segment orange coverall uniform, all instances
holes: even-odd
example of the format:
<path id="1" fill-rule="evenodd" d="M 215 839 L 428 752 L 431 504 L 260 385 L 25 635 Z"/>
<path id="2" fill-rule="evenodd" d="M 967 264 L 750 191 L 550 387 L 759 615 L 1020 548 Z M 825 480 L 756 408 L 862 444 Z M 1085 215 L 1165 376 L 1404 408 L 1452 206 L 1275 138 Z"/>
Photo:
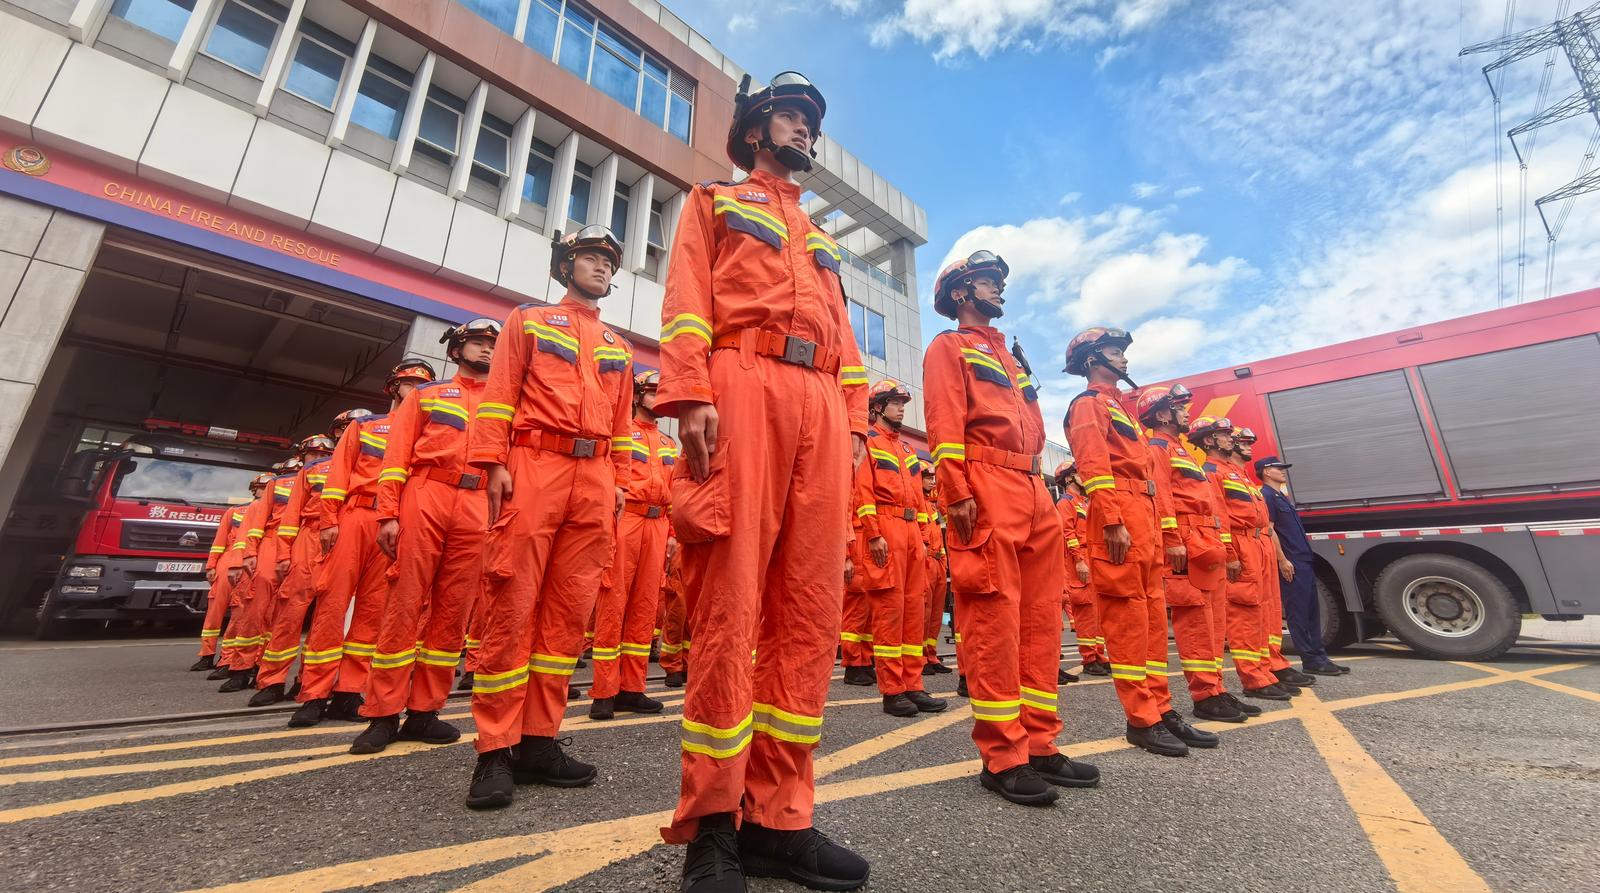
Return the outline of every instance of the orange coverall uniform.
<path id="1" fill-rule="evenodd" d="M 624 511 L 617 523 L 616 546 L 606 584 L 599 592 L 593 647 L 594 672 L 590 696 L 595 699 L 613 697 L 620 691 L 643 693 L 662 582 L 670 527 L 668 508 L 670 501 L 669 477 L 680 453 L 674 439 L 660 431 L 656 422 L 633 418 L 631 440 L 620 448 L 627 460 L 625 473 L 617 479 L 627 492 Z"/>
<path id="2" fill-rule="evenodd" d="M 247 628 L 245 609 L 253 582 L 253 576 L 243 565 L 252 538 L 258 539 L 264 534 L 260 525 L 264 524 L 267 503 L 271 498 L 270 490 L 265 490 L 244 508 L 244 519 L 229 551 L 233 561 L 227 570 L 238 569 L 241 575 L 236 582 L 228 580 L 226 570 L 219 574 L 229 607 L 227 623 L 220 641 L 219 666 L 243 669 L 234 665 L 235 655 L 242 645 L 248 645 L 252 636 L 243 636 L 240 631 Z"/>
<path id="3" fill-rule="evenodd" d="M 1078 576 L 1077 565 L 1080 560 L 1087 565 L 1089 560 L 1086 542 L 1086 526 L 1089 506 L 1086 499 L 1069 493 L 1056 503 L 1062 520 L 1065 539 L 1065 598 L 1077 645 L 1083 664 L 1105 661 L 1105 639 L 1100 628 L 1093 588 L 1090 584 L 1081 582 Z"/>
<path id="4" fill-rule="evenodd" d="M 1227 511 L 1228 523 L 1241 567 L 1238 580 L 1226 583 L 1226 634 L 1229 649 L 1242 684 L 1247 689 L 1262 688 L 1277 682 L 1265 663 L 1268 654 L 1264 610 L 1261 604 L 1266 585 L 1262 575 L 1273 572 L 1274 565 L 1264 565 L 1260 522 L 1265 513 L 1264 502 L 1258 511 L 1256 493 L 1233 463 L 1218 463 L 1212 460 L 1202 467 L 1215 481 Z"/>
<path id="5" fill-rule="evenodd" d="M 469 614 L 481 591 L 483 543 L 488 522 L 483 474 L 467 466 L 470 420 L 477 415 L 485 382 L 457 375 L 450 379 L 417 385 L 391 414 L 388 441 L 377 485 L 377 519 L 399 521 L 395 559 L 360 713 L 368 718 L 396 715 L 403 707 L 414 713 L 435 712 L 445 704 L 463 648 Z"/>
<path id="6" fill-rule="evenodd" d="M 1115 688 L 1130 724 L 1143 729 L 1154 725 L 1172 707 L 1167 682 L 1167 620 L 1161 580 L 1163 537 L 1155 470 L 1142 428 L 1128 416 L 1113 385 L 1091 385 L 1069 408 L 1066 433 L 1090 504 L 1086 530 L 1091 578 Z M 1121 565 L 1111 563 L 1104 535 L 1106 526 L 1124 524 L 1132 541 Z"/>
<path id="7" fill-rule="evenodd" d="M 258 688 L 285 682 L 290 668 L 300 651 L 301 635 L 306 614 L 312 602 L 315 575 L 323 560 L 320 543 L 322 489 L 326 482 L 330 461 L 325 459 L 303 467 L 298 474 L 294 490 L 278 529 L 278 536 L 290 558 L 290 569 L 280 585 L 268 644 L 262 658 L 257 681 Z"/>
<path id="8" fill-rule="evenodd" d="M 923 664 L 941 663 L 937 651 L 939 631 L 942 625 L 946 605 L 947 585 L 947 556 L 944 531 L 941 525 L 942 516 L 934 506 L 926 503 L 926 520 L 923 525 L 923 536 L 928 552 L 926 560 L 927 587 L 923 645 Z"/>
<path id="9" fill-rule="evenodd" d="M 1246 478 L 1245 483 L 1250 487 L 1256 507 L 1256 520 L 1262 554 L 1262 622 L 1267 646 L 1263 655 L 1263 666 L 1274 674 L 1290 667 L 1281 650 L 1284 619 L 1281 589 L 1283 581 L 1279 571 L 1279 553 L 1269 512 L 1262 489 Z"/>
<path id="10" fill-rule="evenodd" d="M 659 664 L 665 673 L 686 671 L 686 653 L 690 644 L 686 622 L 684 586 L 680 563 L 682 553 L 675 551 L 672 558 L 667 561 L 662 583 L 662 598 L 664 602 Z"/>
<path id="11" fill-rule="evenodd" d="M 844 563 L 850 526 L 851 432 L 865 437 L 867 374 L 860 361 L 838 274 L 841 250 L 806 216 L 798 184 L 758 171 L 736 185 L 710 184 L 691 189 L 676 236 L 663 307 L 662 372 L 656 411 L 673 417 L 692 404 L 714 404 L 721 421 L 707 480 L 697 483 L 680 462 L 672 482 L 674 531 L 684 555 L 689 624 L 695 639 L 681 734 L 682 781 L 679 804 L 664 839 L 683 844 L 694 838 L 700 816 L 732 812 L 768 828 L 797 831 L 811 826 L 814 797 L 812 766 L 840 630 Z"/>
<path id="12" fill-rule="evenodd" d="M 1235 554 L 1216 486 L 1181 444 L 1174 444 L 1159 436 L 1149 441 L 1156 479 L 1168 498 L 1177 535 L 1186 551 L 1186 573 L 1176 574 L 1168 565 L 1164 579 L 1166 601 L 1171 610 L 1172 624 L 1182 668 L 1193 701 L 1197 702 L 1225 692 L 1221 677 L 1224 629 L 1213 624 L 1226 597 L 1226 564 Z"/>
<path id="13" fill-rule="evenodd" d="M 582 650 L 585 627 L 614 549 L 617 484 L 630 469 L 632 382 L 631 354 L 625 341 L 599 321 L 598 313 L 569 298 L 554 306 L 524 304 L 513 311 L 497 341 L 492 365 L 471 432 L 469 465 L 504 465 L 513 479 L 513 491 L 491 523 L 485 540 L 484 571 L 488 587 L 472 704 L 479 753 L 517 745 L 524 736 L 553 737 L 566 711 L 568 683 Z"/>
<path id="14" fill-rule="evenodd" d="M 281 475 L 273 480 L 256 509 L 256 515 L 245 520 L 250 532 L 246 539 L 245 557 L 255 557 L 257 564 L 256 572 L 240 594 L 243 615 L 235 635 L 235 646 L 230 667 L 234 669 L 248 669 L 257 665 L 268 642 L 278 594 L 276 564 L 281 548 L 278 531 L 286 507 L 294 492 L 295 475 Z"/>
<path id="15" fill-rule="evenodd" d="M 868 453 L 855 472 L 856 512 L 865 546 L 859 549 L 866 561 L 854 569 L 871 604 L 872 647 L 879 690 L 885 696 L 923 690 L 921 670 L 925 663 L 922 644 L 928 588 L 924 532 L 918 518 L 925 522 L 927 514 L 916 453 L 891 427 L 879 422 L 868 431 Z M 887 541 L 888 559 L 882 568 L 871 559 L 870 542 L 880 536 Z"/>
<path id="16" fill-rule="evenodd" d="M 960 666 L 966 678 L 975 722 L 972 735 L 988 771 L 997 774 L 1028 762 L 1029 757 L 1055 755 L 1059 730 L 1057 673 L 1060 662 L 1063 533 L 1060 519 L 1038 473 L 1045 436 L 1035 385 L 1006 349 L 1004 335 L 992 327 L 964 327 L 935 336 L 924 355 L 924 383 L 928 432 L 942 504 L 950 511 L 963 500 L 976 498 L 976 521 L 970 542 L 951 529 L 949 559 L 956 606 Z"/>
<path id="17" fill-rule="evenodd" d="M 392 563 L 377 546 L 376 480 L 380 473 L 391 423 L 388 415 L 377 415 L 356 420 L 346 428 L 331 458 L 322 495 L 323 527 L 336 523 L 339 532 L 335 544 L 325 556 L 315 582 L 315 608 L 302 659 L 300 702 L 327 698 L 331 692 L 358 693 L 365 689 L 388 588 L 387 574 Z M 353 597 L 356 605 L 347 630 L 344 620 Z"/>
<path id="18" fill-rule="evenodd" d="M 216 653 L 223 626 L 223 620 L 228 608 L 228 596 L 227 569 L 238 566 L 239 558 L 232 548 L 239 539 L 247 506 L 226 508 L 214 536 L 206 563 L 206 569 L 216 572 L 208 593 L 207 608 L 203 622 L 198 656 L 205 657 Z M 244 550 L 241 542 L 238 552 Z"/>
<path id="19" fill-rule="evenodd" d="M 866 577 L 863 571 L 863 563 L 870 560 L 866 555 L 865 538 L 861 535 L 860 518 L 854 513 L 861 508 L 857 501 L 859 495 L 852 485 L 851 507 L 852 517 L 850 537 L 847 547 L 853 570 L 852 576 L 846 585 L 842 605 L 840 640 L 840 664 L 844 667 L 870 667 L 873 663 L 870 599 L 864 585 Z"/>

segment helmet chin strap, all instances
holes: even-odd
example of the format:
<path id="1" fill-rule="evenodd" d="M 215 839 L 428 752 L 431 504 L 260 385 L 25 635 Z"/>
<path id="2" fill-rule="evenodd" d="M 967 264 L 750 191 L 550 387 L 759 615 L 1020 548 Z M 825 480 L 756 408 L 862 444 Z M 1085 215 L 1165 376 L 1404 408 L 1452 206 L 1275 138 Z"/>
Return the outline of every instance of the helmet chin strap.
<path id="1" fill-rule="evenodd" d="M 1101 364 L 1112 371 L 1119 379 L 1127 383 L 1130 388 L 1136 389 L 1139 387 L 1125 371 L 1119 369 L 1115 366 L 1107 361 L 1098 349 L 1092 353 L 1092 358 L 1098 359 Z"/>
<path id="2" fill-rule="evenodd" d="M 757 149 L 768 150 L 781 165 L 793 172 L 806 172 L 812 170 L 812 159 L 807 153 L 788 145 L 778 146 L 771 140 L 770 115 L 762 124 L 761 138 L 757 145 Z"/>
<path id="3" fill-rule="evenodd" d="M 467 360 L 463 358 L 458 361 L 459 364 L 467 367 L 480 374 L 486 374 L 490 371 L 491 365 L 489 362 Z"/>

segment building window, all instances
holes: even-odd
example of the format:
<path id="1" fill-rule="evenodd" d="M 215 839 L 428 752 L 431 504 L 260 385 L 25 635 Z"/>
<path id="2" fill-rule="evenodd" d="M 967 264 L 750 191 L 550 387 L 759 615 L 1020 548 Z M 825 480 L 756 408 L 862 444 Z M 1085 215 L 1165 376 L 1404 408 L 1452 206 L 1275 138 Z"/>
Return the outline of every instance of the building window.
<path id="1" fill-rule="evenodd" d="M 627 237 L 627 223 L 631 193 L 631 187 L 618 181 L 616 186 L 609 225 L 613 233 L 621 242 L 625 242 Z"/>
<path id="2" fill-rule="evenodd" d="M 543 207 L 547 206 L 553 181 L 554 159 L 556 148 L 535 138 L 532 142 L 528 160 L 528 167 L 524 179 L 522 194 L 523 200 Z"/>
<path id="3" fill-rule="evenodd" d="M 667 103 L 669 76 L 668 70 L 654 59 L 647 56 L 644 61 L 644 70 L 639 107 L 639 114 L 658 127 L 664 129 L 667 118 Z"/>
<path id="4" fill-rule="evenodd" d="M 667 126 L 668 131 L 685 143 L 690 143 L 691 125 L 695 95 L 695 83 L 674 71 L 671 75 L 670 84 L 670 105 Z"/>
<path id="5" fill-rule="evenodd" d="M 502 185 L 507 174 L 512 125 L 485 112 L 474 151 L 471 176 L 497 188 Z"/>
<path id="6" fill-rule="evenodd" d="M 593 167 L 578 160 L 575 164 L 575 169 L 567 211 L 570 230 L 575 231 L 587 222 L 593 174 Z"/>
<path id="7" fill-rule="evenodd" d="M 664 220 L 663 203 L 654 201 L 651 208 L 647 230 L 647 244 L 645 260 L 645 273 L 655 279 L 659 279 L 661 264 L 666 252 L 664 236 Z"/>
<path id="8" fill-rule="evenodd" d="M 514 34 L 519 5 L 518 0 L 460 0 L 466 7 L 498 28 L 508 34 Z"/>
<path id="9" fill-rule="evenodd" d="M 594 55 L 590 80 L 594 86 L 630 110 L 637 111 L 640 88 L 640 74 L 643 56 L 640 51 L 630 46 L 604 24 L 598 27 L 597 50 Z"/>
<path id="10" fill-rule="evenodd" d="M 274 41 L 287 12 L 275 4 L 261 0 L 227 0 L 219 12 L 203 51 L 208 56 L 259 79 L 263 72 Z"/>
<path id="11" fill-rule="evenodd" d="M 452 163 L 459 150 L 460 133 L 466 106 L 464 101 L 436 87 L 429 87 L 418 128 L 417 148 L 447 165 Z"/>
<path id="12" fill-rule="evenodd" d="M 308 20 L 302 20 L 283 88 L 290 93 L 330 111 L 334 107 L 344 76 L 345 68 L 355 49 L 351 43 Z"/>
<path id="13" fill-rule="evenodd" d="M 589 81 L 589 66 L 593 44 L 596 19 L 592 15 L 570 4 L 566 4 L 557 62 L 582 79 Z"/>
<path id="14" fill-rule="evenodd" d="M 411 75 L 401 68 L 373 54 L 362 78 L 351 116 L 352 123 L 392 140 L 397 139 L 410 91 Z"/>
<path id="15" fill-rule="evenodd" d="M 884 327 L 884 316 L 853 301 L 850 304 L 850 319 L 859 351 L 864 355 L 868 355 L 883 360 L 887 360 Z"/>
<path id="16" fill-rule="evenodd" d="M 115 0 L 110 10 L 110 15 L 117 17 L 175 43 L 182 35 L 194 6 L 194 0 Z"/>
<path id="17" fill-rule="evenodd" d="M 561 19 L 561 0 L 531 0 L 525 31 L 522 39 L 525 44 L 547 58 L 553 58 Z"/>

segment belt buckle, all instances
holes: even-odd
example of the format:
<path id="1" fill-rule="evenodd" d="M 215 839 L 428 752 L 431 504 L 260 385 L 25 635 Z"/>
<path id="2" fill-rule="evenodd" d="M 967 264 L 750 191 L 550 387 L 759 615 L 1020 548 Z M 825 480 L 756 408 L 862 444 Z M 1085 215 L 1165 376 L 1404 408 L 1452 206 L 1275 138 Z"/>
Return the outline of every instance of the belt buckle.
<path id="1" fill-rule="evenodd" d="M 908 508 L 902 509 L 903 515 L 903 520 L 908 521 L 914 521 L 916 513 L 914 509 Z"/>
<path id="2" fill-rule="evenodd" d="M 1032 457 L 1031 466 L 1031 473 L 1036 474 L 1041 474 L 1041 458 L 1036 455 Z"/>
<path id="3" fill-rule="evenodd" d="M 462 473 L 458 482 L 458 487 L 466 489 L 478 489 L 483 482 L 483 478 L 481 474 L 470 473 Z"/>
<path id="4" fill-rule="evenodd" d="M 574 438 L 570 456 L 577 458 L 584 458 L 595 457 L 597 448 L 598 441 L 593 439 Z"/>
<path id="5" fill-rule="evenodd" d="M 662 514 L 662 507 L 657 505 L 649 505 L 644 516 L 648 519 L 660 518 Z"/>
<path id="6" fill-rule="evenodd" d="M 1146 493 L 1149 496 L 1153 496 L 1157 495 L 1157 490 L 1155 480 L 1147 480 L 1144 481 Z"/>
<path id="7" fill-rule="evenodd" d="M 786 338 L 782 360 L 789 363 L 814 368 L 817 344 L 789 334 Z"/>

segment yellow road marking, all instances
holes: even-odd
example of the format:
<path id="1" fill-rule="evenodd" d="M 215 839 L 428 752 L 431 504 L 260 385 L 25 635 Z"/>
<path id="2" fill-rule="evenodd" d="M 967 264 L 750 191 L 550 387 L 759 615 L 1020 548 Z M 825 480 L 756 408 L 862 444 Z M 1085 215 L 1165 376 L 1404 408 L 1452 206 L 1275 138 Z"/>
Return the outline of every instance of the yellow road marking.
<path id="1" fill-rule="evenodd" d="M 1490 887 L 1436 828 L 1399 785 L 1361 745 L 1357 739 L 1310 690 L 1301 696 L 1300 721 L 1305 725 L 1313 743 L 1328 766 L 1372 846 L 1401 893 L 1430 893 L 1437 890 L 1449 890 L 1453 893 L 1490 893 Z"/>
<path id="2" fill-rule="evenodd" d="M 962 706 L 917 721 L 831 753 L 816 757 L 813 764 L 813 776 L 819 779 L 838 771 L 860 763 L 900 746 L 913 742 L 942 729 L 969 720 L 971 716 L 970 706 Z"/>
<path id="3" fill-rule="evenodd" d="M 270 752 L 259 752 L 219 757 L 206 757 L 57 770 L 0 774 L 0 787 L 24 783 L 52 782 L 84 778 L 156 772 L 239 764 L 251 762 L 262 762 L 308 758 L 348 751 L 348 743 L 329 746 Z"/>

